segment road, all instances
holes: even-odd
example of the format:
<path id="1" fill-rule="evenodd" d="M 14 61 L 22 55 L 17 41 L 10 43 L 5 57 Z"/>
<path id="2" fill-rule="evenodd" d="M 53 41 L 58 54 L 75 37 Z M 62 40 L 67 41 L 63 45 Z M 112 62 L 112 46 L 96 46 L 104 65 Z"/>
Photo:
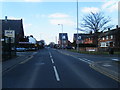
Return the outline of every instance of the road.
<path id="1" fill-rule="evenodd" d="M 96 61 L 110 59 L 109 57 L 100 57 L 91 55 L 79 54 L 62 50 L 58 50 L 49 48 L 45 48 L 45 49 L 40 50 L 33 56 L 29 59 L 25 60 L 21 62 L 17 65 L 11 69 L 4 73 L 2 78 L 3 80 L 3 88 L 117 88 L 119 87 L 119 83 L 116 81 L 90 68 L 89 64 Z"/>

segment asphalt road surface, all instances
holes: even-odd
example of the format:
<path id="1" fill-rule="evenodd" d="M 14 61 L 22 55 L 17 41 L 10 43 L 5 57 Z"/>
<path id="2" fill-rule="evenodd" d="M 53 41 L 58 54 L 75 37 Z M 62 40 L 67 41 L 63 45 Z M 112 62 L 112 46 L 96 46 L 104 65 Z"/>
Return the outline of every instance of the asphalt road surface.
<path id="1" fill-rule="evenodd" d="M 49 48 L 44 48 L 46 49 L 39 50 L 31 59 L 22 61 L 17 65 L 11 69 L 4 73 L 3 77 L 2 78 L 3 83 L 3 88 L 118 88 L 120 84 L 116 81 L 90 68 L 89 64 L 94 62 L 96 61 L 110 59 L 110 58 L 103 57 L 99 57 L 91 55 L 80 54 L 72 53 L 72 56 L 70 52 L 62 50 L 58 50 Z"/>

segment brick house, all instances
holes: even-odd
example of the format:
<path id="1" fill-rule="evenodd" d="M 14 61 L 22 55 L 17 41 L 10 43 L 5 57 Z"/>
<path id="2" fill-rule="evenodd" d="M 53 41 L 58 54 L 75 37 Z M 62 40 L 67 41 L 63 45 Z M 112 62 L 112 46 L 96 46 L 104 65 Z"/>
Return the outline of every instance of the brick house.
<path id="1" fill-rule="evenodd" d="M 76 34 L 74 34 L 73 38 L 73 42 L 77 43 L 82 44 L 84 43 L 84 39 L 87 35 L 88 34 L 84 34 L 78 33 L 78 35 Z M 77 36 L 78 36 L 78 37 L 77 38 Z M 78 41 L 77 42 L 77 40 L 78 40 Z"/>
<path id="2" fill-rule="evenodd" d="M 108 31 L 104 32 L 99 35 L 98 42 L 99 42 L 98 45 L 100 50 L 105 50 L 106 51 L 108 47 L 112 47 L 116 50 L 120 50 L 120 27 L 116 26 L 116 29 L 111 29 L 113 30 L 108 29 Z"/>

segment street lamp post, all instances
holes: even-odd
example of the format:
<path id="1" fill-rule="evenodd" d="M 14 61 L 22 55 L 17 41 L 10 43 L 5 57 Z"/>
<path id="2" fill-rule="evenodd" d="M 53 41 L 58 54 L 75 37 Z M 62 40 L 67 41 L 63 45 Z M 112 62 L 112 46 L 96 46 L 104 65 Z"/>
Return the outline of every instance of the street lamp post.
<path id="1" fill-rule="evenodd" d="M 61 25 L 62 29 L 62 42 L 61 40 L 62 47 L 63 49 L 63 24 L 59 24 L 57 25 Z"/>
<path id="2" fill-rule="evenodd" d="M 78 0 L 77 1 L 77 43 L 76 41 L 77 45 L 77 52 L 79 50 L 79 46 L 78 39 Z"/>

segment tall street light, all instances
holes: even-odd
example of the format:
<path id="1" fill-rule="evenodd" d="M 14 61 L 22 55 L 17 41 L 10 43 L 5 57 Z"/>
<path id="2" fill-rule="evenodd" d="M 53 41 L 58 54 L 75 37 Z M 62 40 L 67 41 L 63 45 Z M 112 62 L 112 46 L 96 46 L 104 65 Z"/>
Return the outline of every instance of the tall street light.
<path id="1" fill-rule="evenodd" d="M 78 0 L 77 1 L 77 43 L 76 41 L 77 45 L 77 52 L 79 50 L 79 46 L 78 39 L 78 13 L 79 15 L 78 10 Z"/>
<path id="2" fill-rule="evenodd" d="M 62 47 L 63 49 L 63 24 L 59 24 L 57 25 L 61 25 L 62 31 L 62 42 L 61 40 Z"/>

